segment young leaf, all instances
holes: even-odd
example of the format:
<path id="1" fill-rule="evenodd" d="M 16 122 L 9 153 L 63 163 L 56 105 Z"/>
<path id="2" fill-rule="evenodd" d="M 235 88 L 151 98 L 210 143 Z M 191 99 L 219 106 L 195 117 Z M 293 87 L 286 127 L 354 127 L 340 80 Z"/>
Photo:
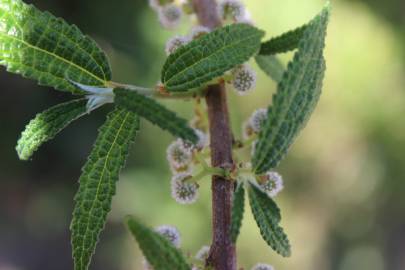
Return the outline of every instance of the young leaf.
<path id="1" fill-rule="evenodd" d="M 147 260 L 153 267 L 154 270 L 191 270 L 191 267 L 186 263 L 185 259 L 179 250 L 170 243 L 166 238 L 138 222 L 137 220 L 132 217 L 128 217 L 126 221 L 128 227 L 130 231 L 137 241 L 139 246 Z"/>
<path id="2" fill-rule="evenodd" d="M 37 149 L 44 143 L 54 138 L 55 136 L 72 122 L 87 113 L 86 107 L 87 101 L 86 99 L 78 99 L 60 104 L 50 108 L 43 112 L 38 114 L 34 119 L 30 121 L 25 130 L 22 132 L 21 137 L 18 141 L 16 148 L 18 155 L 21 160 L 28 160 Z"/>
<path id="3" fill-rule="evenodd" d="M 233 242 L 236 243 L 237 238 L 238 238 L 243 219 L 244 209 L 245 190 L 243 185 L 245 185 L 242 183 L 238 183 L 238 185 L 234 193 L 233 202 L 232 212 L 231 229 L 231 237 Z"/>
<path id="4" fill-rule="evenodd" d="M 261 235 L 268 245 L 276 252 L 284 257 L 287 257 L 291 255 L 290 245 L 287 237 L 283 230 L 279 225 L 281 218 L 280 211 L 276 204 L 267 194 L 262 191 L 254 184 L 249 182 L 248 195 L 249 193 L 249 200 L 253 215 L 260 230 Z"/>
<path id="5" fill-rule="evenodd" d="M 297 136 L 300 131 L 305 125 L 316 105 L 318 101 L 321 91 L 325 68 L 323 53 L 324 43 L 329 13 L 329 7 L 325 7 L 323 11 L 312 21 L 300 42 L 298 50 L 290 63 L 279 84 L 277 92 L 273 98 L 273 105 L 268 111 L 268 117 L 261 130 L 252 162 L 256 174 L 262 174 L 278 165 Z"/>
<path id="6" fill-rule="evenodd" d="M 233 24 L 216 30 L 197 39 L 184 46 L 179 48 L 176 52 L 169 56 L 163 68 L 161 78 L 162 82 L 167 90 L 173 92 L 187 91 L 193 88 L 196 88 L 222 75 L 227 71 L 245 62 L 255 54 L 257 53 L 260 47 L 260 41 L 264 34 L 261 30 L 246 24 Z"/>
<path id="7" fill-rule="evenodd" d="M 189 127 L 186 120 L 177 116 L 175 113 L 169 110 L 152 99 L 137 93 L 136 92 L 123 89 L 114 89 L 115 97 L 115 102 L 117 106 L 125 108 L 134 112 L 148 120 L 161 128 L 168 131 L 175 136 L 194 143 L 197 143 L 197 137 L 193 129 Z"/>
<path id="8" fill-rule="evenodd" d="M 256 62 L 261 69 L 271 78 L 276 82 L 279 83 L 281 80 L 285 69 L 283 65 L 277 57 L 272 55 L 257 55 L 255 58 Z"/>
<path id="9" fill-rule="evenodd" d="M 259 54 L 262 55 L 272 55 L 280 53 L 284 53 L 293 50 L 297 48 L 300 41 L 306 30 L 309 25 L 304 25 L 300 27 L 285 33 L 277 37 L 271 39 L 266 42 L 262 43 Z"/>
<path id="10" fill-rule="evenodd" d="M 79 180 L 80 186 L 75 198 L 75 206 L 71 225 L 73 254 L 75 270 L 87 270 L 101 231 L 104 227 L 107 215 L 111 208 L 111 204 L 112 198 L 115 193 L 115 185 L 118 179 L 120 170 L 124 165 L 129 148 L 135 137 L 139 128 L 139 117 L 133 112 L 123 109 L 116 109 L 108 115 L 107 119 L 103 126 L 100 128 L 98 137 L 86 164 L 84 165 L 81 176 Z"/>
<path id="11" fill-rule="evenodd" d="M 106 56 L 93 40 L 86 36 L 75 26 L 71 25 L 47 12 L 41 12 L 32 5 L 28 5 L 20 0 L 1 0 L 0 9 L 0 64 L 6 66 L 8 71 L 19 74 L 27 78 L 37 80 L 39 84 L 53 87 L 59 90 L 75 93 L 81 93 L 81 91 L 68 82 L 66 78 L 88 85 L 103 85 L 111 79 L 111 70 Z"/>

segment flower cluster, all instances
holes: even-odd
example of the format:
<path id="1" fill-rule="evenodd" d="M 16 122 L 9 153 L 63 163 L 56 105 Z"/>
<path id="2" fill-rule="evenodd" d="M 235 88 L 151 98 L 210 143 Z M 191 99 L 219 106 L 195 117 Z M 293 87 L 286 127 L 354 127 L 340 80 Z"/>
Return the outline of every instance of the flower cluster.
<path id="1" fill-rule="evenodd" d="M 267 109 L 261 108 L 253 112 L 249 119 L 244 123 L 243 130 L 243 135 L 245 139 L 249 138 L 250 137 L 254 134 L 258 134 L 261 130 L 264 124 L 267 119 L 268 115 Z"/>
<path id="2" fill-rule="evenodd" d="M 249 15 L 244 5 L 241 1 L 237 0 L 222 0 L 218 3 L 217 10 L 219 17 L 225 21 L 227 20 L 231 20 L 235 22 L 241 23 L 242 22 L 247 22 L 249 18 Z"/>
<path id="3" fill-rule="evenodd" d="M 282 176 L 278 173 L 273 171 L 269 171 L 264 175 L 259 177 L 260 179 L 259 183 L 259 187 L 271 197 L 274 198 L 278 193 L 282 191 L 284 187 L 283 182 Z"/>
<path id="4" fill-rule="evenodd" d="M 156 228 L 155 227 L 155 231 L 164 237 L 172 243 L 175 247 L 180 248 L 181 242 L 180 233 L 177 228 L 169 225 L 162 225 Z"/>
<path id="5" fill-rule="evenodd" d="M 237 92 L 238 94 L 243 95 L 247 94 L 249 91 L 254 89 L 256 85 L 257 77 L 256 73 L 249 65 L 245 64 L 242 65 L 234 69 L 232 72 L 233 77 L 232 82 L 234 88 Z"/>
<path id="6" fill-rule="evenodd" d="M 198 189 L 199 187 L 197 183 L 190 181 L 186 181 L 193 177 L 191 176 L 193 175 L 186 173 L 180 173 L 173 176 L 171 182 L 171 186 L 172 196 L 178 203 L 183 204 L 191 204 L 195 202 L 198 198 L 199 194 Z"/>
<path id="7" fill-rule="evenodd" d="M 253 267 L 252 266 L 251 270 L 274 270 L 273 266 L 267 264 L 259 263 L 257 264 Z"/>
<path id="8" fill-rule="evenodd" d="M 173 54 L 178 48 L 187 44 L 193 40 L 199 38 L 204 35 L 210 32 L 210 29 L 206 27 L 199 25 L 197 25 L 192 28 L 189 34 L 185 36 L 181 36 L 177 35 L 171 38 L 166 42 L 165 51 L 167 55 Z"/>
<path id="9" fill-rule="evenodd" d="M 164 28 L 171 29 L 176 28 L 180 23 L 183 16 L 183 11 L 181 7 L 172 1 L 150 0 L 149 0 L 149 4 L 151 8 L 157 12 L 159 19 L 159 21 Z"/>
<path id="10" fill-rule="evenodd" d="M 208 246 L 205 246 L 201 247 L 199 251 L 196 253 L 195 258 L 197 260 L 205 262 L 209 255 L 210 247 Z"/>

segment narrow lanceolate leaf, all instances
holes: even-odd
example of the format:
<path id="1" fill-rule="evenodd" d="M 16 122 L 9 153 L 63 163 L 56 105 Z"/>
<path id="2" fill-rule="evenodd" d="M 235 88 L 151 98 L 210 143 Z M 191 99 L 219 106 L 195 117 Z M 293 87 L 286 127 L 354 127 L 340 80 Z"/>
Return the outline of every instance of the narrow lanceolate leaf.
<path id="1" fill-rule="evenodd" d="M 276 204 L 267 194 L 262 191 L 253 183 L 249 183 L 249 187 L 248 192 L 249 196 L 249 200 L 253 215 L 260 230 L 261 235 L 268 245 L 276 252 L 284 257 L 287 257 L 291 255 L 290 245 L 287 237 L 283 230 L 279 225 L 281 218 L 280 211 Z"/>
<path id="2" fill-rule="evenodd" d="M 168 131 L 175 136 L 194 143 L 197 143 L 197 137 L 193 129 L 189 127 L 186 120 L 177 116 L 174 112 L 169 110 L 152 99 L 143 95 L 136 93 L 137 92 L 123 89 L 114 89 L 115 97 L 115 102 L 117 106 L 125 108 L 132 111 L 145 118 L 149 121 L 163 129 Z"/>
<path id="3" fill-rule="evenodd" d="M 68 82 L 66 78 L 88 85 L 103 85 L 111 79 L 111 71 L 106 56 L 93 40 L 86 36 L 75 26 L 71 25 L 47 12 L 41 12 L 32 5 L 28 5 L 20 0 L 0 0 L 0 64 L 6 66 L 8 71 L 19 74 L 27 78 L 37 80 L 39 84 L 53 87 L 59 90 L 80 93 L 81 91 Z"/>
<path id="4" fill-rule="evenodd" d="M 272 55 L 257 55 L 255 58 L 256 62 L 261 69 L 271 78 L 276 82 L 279 83 L 281 80 L 285 69 L 283 65 L 279 59 L 276 56 Z"/>
<path id="5" fill-rule="evenodd" d="M 147 227 L 140 223 L 132 217 L 128 217 L 126 222 L 129 229 L 132 234 L 135 238 L 147 261 L 152 266 L 154 270 L 191 270 L 191 267 L 187 264 L 185 259 L 180 251 L 174 246 L 165 238 L 159 234 Z"/>
<path id="6" fill-rule="evenodd" d="M 191 89 L 199 87 L 217 77 L 221 76 L 227 71 L 235 67 L 244 63 L 257 53 L 260 47 L 260 41 L 264 34 L 264 32 L 252 26 L 245 24 L 234 24 L 220 28 L 180 48 L 173 54 L 169 56 L 163 68 L 161 78 L 162 82 L 167 90 L 174 92 L 187 91 Z"/>
<path id="7" fill-rule="evenodd" d="M 244 211 L 244 205 L 245 193 L 244 184 L 242 183 L 238 183 L 238 185 L 234 193 L 232 210 L 231 231 L 231 237 L 233 242 L 236 243 L 236 241 L 239 235 L 242 223 Z"/>
<path id="8" fill-rule="evenodd" d="M 262 174 L 278 165 L 301 130 L 305 125 L 307 121 L 314 109 L 319 99 L 321 92 L 325 68 L 325 63 L 323 55 L 324 42 L 329 14 L 329 7 L 326 7 L 310 24 L 301 41 L 298 50 L 290 63 L 279 84 L 277 92 L 273 98 L 273 105 L 268 111 L 268 117 L 262 128 L 253 158 L 252 163 L 256 174 Z"/>
<path id="9" fill-rule="evenodd" d="M 57 105 L 37 115 L 34 119 L 30 121 L 26 128 L 22 133 L 21 137 L 18 142 L 16 148 L 18 155 L 21 160 L 28 160 L 37 149 L 44 143 L 52 139 L 62 130 L 66 127 L 73 121 L 87 113 L 86 107 L 87 101 L 86 99 L 79 99 Z"/>
<path id="10" fill-rule="evenodd" d="M 104 227 L 107 215 L 111 208 L 111 202 L 116 190 L 116 184 L 120 170 L 124 165 L 129 148 L 135 137 L 139 128 L 139 117 L 134 113 L 125 109 L 116 109 L 108 115 L 107 119 L 103 126 L 100 128 L 98 137 L 86 164 L 84 165 L 81 176 L 79 180 L 80 186 L 75 198 L 75 206 L 71 225 L 72 237 L 72 245 L 75 270 L 87 270 L 101 231 Z"/>
<path id="11" fill-rule="evenodd" d="M 284 53 L 293 50 L 297 48 L 300 41 L 306 30 L 309 25 L 304 25 L 300 27 L 273 38 L 263 43 L 261 46 L 259 54 L 262 55 L 272 55 L 280 53 Z"/>

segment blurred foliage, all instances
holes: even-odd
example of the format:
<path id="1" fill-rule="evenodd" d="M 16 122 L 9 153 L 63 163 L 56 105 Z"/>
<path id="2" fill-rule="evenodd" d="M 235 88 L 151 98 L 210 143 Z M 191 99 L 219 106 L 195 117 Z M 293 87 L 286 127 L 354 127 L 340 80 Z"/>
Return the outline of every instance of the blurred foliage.
<path id="1" fill-rule="evenodd" d="M 286 190 L 276 199 L 283 213 L 282 225 L 289 235 L 292 246 L 292 258 L 284 259 L 272 252 L 261 239 L 249 209 L 238 240 L 239 263 L 248 269 L 258 261 L 272 263 L 277 269 L 304 270 L 316 269 L 335 270 L 399 270 L 405 268 L 405 165 L 405 127 L 403 119 L 405 112 L 405 41 L 405 10 L 403 0 L 335 0 L 333 10 L 326 51 L 327 69 L 324 92 L 314 116 L 279 168 L 285 180 Z M 2 113 L 0 117 L 0 270 L 72 269 L 69 235 L 69 226 L 78 176 L 108 107 L 102 109 L 76 122 L 53 141 L 44 146 L 29 162 L 19 162 L 14 148 L 20 132 L 28 121 L 39 111 L 68 99 L 69 95 L 36 86 L 34 82 L 6 73 L 3 68 L 0 73 Z M 108 224 L 98 248 L 92 269 L 140 269 L 141 261 L 139 250 L 122 223 L 124 215 L 133 214 L 152 226 L 163 224 L 176 225 L 182 233 L 184 250 L 194 253 L 204 244 L 210 244 L 210 185 L 208 180 L 203 182 L 201 199 L 194 206 L 177 205 L 170 196 L 169 185 L 170 173 L 165 160 L 165 149 L 173 137 L 142 121 L 143 129 L 133 148 L 127 169 L 123 171 Z M 131 0 L 120 0 L 112 2 L 108 0 L 32 0 L 40 9 L 48 10 L 72 23 L 96 39 L 107 52 L 112 62 L 115 80 L 147 86 L 157 82 L 164 59 L 164 42 L 172 34 L 160 28 L 154 13 L 147 6 L 147 1 Z M 311 19 L 324 4 L 319 0 L 248 0 L 247 4 L 258 26 L 266 30 L 268 38 L 301 25 Z M 276 85 L 260 72 L 258 90 L 245 97 L 240 97 L 230 91 L 230 111 L 235 135 L 240 136 L 241 124 L 255 108 L 268 106 Z M 190 118 L 193 104 L 169 101 L 165 104 L 179 111 L 183 117 Z M 281 56 L 285 64 L 291 57 L 290 53 Z M 187 32 L 185 25 L 180 32 Z"/>

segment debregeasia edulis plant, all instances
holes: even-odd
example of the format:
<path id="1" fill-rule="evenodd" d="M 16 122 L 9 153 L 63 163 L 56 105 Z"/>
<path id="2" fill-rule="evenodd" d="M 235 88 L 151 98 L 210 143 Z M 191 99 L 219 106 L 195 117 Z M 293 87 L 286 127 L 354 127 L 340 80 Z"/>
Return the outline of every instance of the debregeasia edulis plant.
<path id="1" fill-rule="evenodd" d="M 227 198 L 233 202 L 218 211 L 230 211 L 223 228 L 217 228 L 214 221 L 213 231 L 221 233 L 230 249 L 234 248 L 242 225 L 246 193 L 254 217 L 264 241 L 277 253 L 286 257 L 291 255 L 290 244 L 286 234 L 280 225 L 281 215 L 275 199 L 284 186 L 282 176 L 275 170 L 308 120 L 320 97 L 325 68 L 323 52 L 330 7 L 328 3 L 308 24 L 263 42 L 264 32 L 255 25 L 243 2 L 239 0 L 150 0 L 149 4 L 163 28 L 174 29 L 188 20 L 190 31 L 186 36 L 176 35 L 168 41 L 164 49 L 168 55 L 155 86 L 143 87 L 112 81 L 112 72 L 107 56 L 91 38 L 83 34 L 77 27 L 20 0 L 0 0 L 0 62 L 8 71 L 61 91 L 70 92 L 75 96 L 71 101 L 54 106 L 39 114 L 29 122 L 17 143 L 16 150 L 21 160 L 28 160 L 42 144 L 52 139 L 72 122 L 107 104 L 112 104 L 79 179 L 79 188 L 74 200 L 73 218 L 70 226 L 74 265 L 75 270 L 88 270 L 98 241 L 107 219 L 120 171 L 124 165 L 130 148 L 140 129 L 139 120 L 143 118 L 172 134 L 175 140 L 167 148 L 167 158 L 172 174 L 170 191 L 174 200 L 181 204 L 190 204 L 199 199 L 199 187 L 207 176 L 214 176 L 213 185 L 218 181 L 228 182 L 233 190 Z M 212 144 L 214 135 L 223 131 L 213 129 L 213 116 L 222 114 L 207 101 L 206 107 L 200 102 L 212 92 L 215 85 L 233 89 L 240 95 L 253 95 L 257 79 L 256 73 L 249 63 L 254 58 L 258 65 L 278 86 L 268 108 L 258 108 L 244 124 L 243 134 L 233 135 L 231 151 L 233 162 L 228 166 L 212 166 L 210 161 L 221 151 Z M 125 223 L 143 251 L 145 269 L 166 270 L 214 269 L 219 270 L 236 270 L 236 257 L 217 259 L 228 255 L 218 253 L 223 244 L 214 242 L 209 246 L 203 246 L 195 255 L 187 256 L 181 251 L 180 231 L 168 224 L 152 229 L 144 225 L 135 216 L 125 218 Z M 195 103 L 194 117 L 187 120 L 160 104 L 159 99 L 186 99 Z M 296 52 L 285 69 L 276 55 L 290 51 Z M 247 160 L 240 159 L 237 151 L 249 147 L 251 154 Z M 272 265 L 257 263 L 251 270 L 272 270 Z M 209 14 L 218 20 L 215 25 L 202 18 Z"/>

